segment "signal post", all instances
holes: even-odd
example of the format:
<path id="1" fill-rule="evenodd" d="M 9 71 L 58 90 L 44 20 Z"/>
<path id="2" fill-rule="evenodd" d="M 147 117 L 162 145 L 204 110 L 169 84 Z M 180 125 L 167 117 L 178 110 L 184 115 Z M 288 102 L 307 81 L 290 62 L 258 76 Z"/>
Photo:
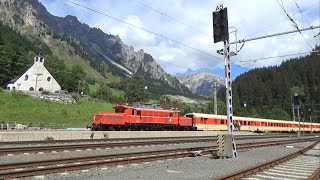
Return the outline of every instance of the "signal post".
<path id="1" fill-rule="evenodd" d="M 224 156 L 235 158 L 237 158 L 236 145 L 234 138 L 233 131 L 233 121 L 232 92 L 231 74 L 230 51 L 229 36 L 228 23 L 227 8 L 223 8 L 223 5 L 219 5 L 221 6 L 217 6 L 216 11 L 212 13 L 213 17 L 213 25 L 214 43 L 220 42 L 223 41 L 224 45 L 223 51 L 225 66 L 226 91 L 226 95 L 227 117 L 227 124 L 228 134 L 221 136 L 216 137 L 218 138 L 222 141 L 224 141 L 224 147 L 228 153 Z M 220 145 L 219 148 L 223 148 Z"/>

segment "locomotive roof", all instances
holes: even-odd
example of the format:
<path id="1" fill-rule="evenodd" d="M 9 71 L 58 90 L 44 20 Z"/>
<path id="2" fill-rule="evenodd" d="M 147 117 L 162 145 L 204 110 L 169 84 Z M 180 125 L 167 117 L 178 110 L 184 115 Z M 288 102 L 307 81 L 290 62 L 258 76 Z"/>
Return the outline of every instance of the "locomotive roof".
<path id="1" fill-rule="evenodd" d="M 289 121 L 283 120 L 265 119 L 257 118 L 243 117 L 233 116 L 233 120 L 238 120 L 255 121 L 265 122 L 280 123 L 294 124 L 299 123 L 296 121 Z M 226 117 L 226 115 L 216 115 L 212 114 L 196 113 L 189 113 L 184 116 L 189 115 L 193 115 L 197 117 L 212 118 L 221 119 L 225 119 Z M 304 122 L 305 125 L 310 125 L 310 123 Z M 320 123 L 311 123 L 314 124 L 318 125 Z M 302 122 L 301 123 L 302 125 Z"/>
<path id="2" fill-rule="evenodd" d="M 165 107 L 161 106 L 158 104 L 152 104 L 136 103 L 131 104 L 129 103 L 118 103 L 115 108 L 118 107 L 122 107 L 130 109 L 143 110 L 151 110 L 156 111 L 173 112 L 180 112 L 177 108 Z"/>

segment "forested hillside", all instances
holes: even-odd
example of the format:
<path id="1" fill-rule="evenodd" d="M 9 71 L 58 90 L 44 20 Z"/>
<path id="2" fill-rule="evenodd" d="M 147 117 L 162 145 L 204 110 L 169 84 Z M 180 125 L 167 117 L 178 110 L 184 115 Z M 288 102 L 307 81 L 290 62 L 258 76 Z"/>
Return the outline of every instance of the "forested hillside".
<path id="1" fill-rule="evenodd" d="M 320 104 L 320 56 L 315 52 L 310 55 L 285 61 L 279 66 L 275 66 L 271 67 L 254 69 L 237 77 L 233 83 L 234 111 L 235 115 L 244 116 L 248 116 L 279 119 L 292 119 L 292 97 L 293 93 L 297 93 L 301 96 L 302 104 L 302 111 L 306 112 L 310 107 L 315 115 L 315 110 L 319 110 L 317 104 Z M 223 95 L 223 91 L 220 91 L 221 98 Z M 319 50 L 319 46 L 315 48 Z"/>
<path id="2" fill-rule="evenodd" d="M 0 24 L 0 84 L 5 87 L 7 82 L 15 77 L 20 75 L 30 67 L 33 63 L 33 58 L 39 53 L 45 57 L 45 65 L 48 69 L 59 82 L 63 89 L 67 89 L 71 91 L 75 91 L 79 88 L 86 93 L 89 93 L 89 88 L 87 83 L 85 80 L 85 76 L 86 74 L 82 68 L 82 67 L 76 65 L 69 68 L 66 65 L 62 60 L 57 57 L 53 55 L 49 47 L 44 43 L 36 39 L 30 40 L 9 28 L 5 26 Z"/>

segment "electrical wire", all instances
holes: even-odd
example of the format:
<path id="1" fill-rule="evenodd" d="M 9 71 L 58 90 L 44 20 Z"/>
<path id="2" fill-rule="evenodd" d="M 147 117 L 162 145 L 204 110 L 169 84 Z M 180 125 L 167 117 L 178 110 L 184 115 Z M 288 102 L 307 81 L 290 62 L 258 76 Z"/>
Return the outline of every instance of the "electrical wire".
<path id="1" fill-rule="evenodd" d="M 285 13 L 288 18 L 292 23 L 293 27 L 295 27 L 299 32 L 307 43 L 311 49 L 312 50 L 313 48 L 310 44 L 306 39 L 300 30 L 297 24 L 294 20 L 294 19 L 290 17 L 290 16 L 285 9 L 283 4 L 282 0 L 281 0 L 282 4 L 280 4 L 278 0 L 276 0 L 279 5 L 281 8 Z"/>
<path id="2" fill-rule="evenodd" d="M 129 25 L 133 27 L 144 31 L 149 33 L 163 38 L 188 48 L 206 55 L 222 61 L 224 62 L 224 59 L 218 57 L 204 51 L 193 47 L 175 40 L 163 35 L 152 31 L 147 29 L 125 21 L 107 14 L 96 10 L 86 6 L 80 4 L 72 1 L 70 0 L 64 0 L 66 1 L 73 4 L 83 8 L 89 10 L 107 17 L 112 19 L 123 23 Z M 235 64 L 232 64 L 239 67 L 245 70 L 247 70 L 247 69 L 239 65 Z"/>
<path id="3" fill-rule="evenodd" d="M 316 51 L 312 51 L 297 53 L 290 54 L 275 56 L 267 57 L 255 59 L 243 61 L 238 61 L 246 64 L 252 63 L 252 62 L 254 63 L 258 61 L 270 59 L 282 57 L 285 57 L 297 55 L 306 54 L 315 52 L 319 52 L 319 50 L 314 50 Z"/>
<path id="4" fill-rule="evenodd" d="M 185 23 L 181 21 L 174 18 L 175 17 L 170 16 L 165 13 L 160 11 L 160 10 L 154 8 L 142 2 L 143 1 L 135 0 L 139 3 L 153 10 L 154 11 L 158 12 L 158 13 L 171 19 L 172 20 L 177 22 L 191 29 L 204 35 L 213 39 L 213 36 L 205 33 Z"/>

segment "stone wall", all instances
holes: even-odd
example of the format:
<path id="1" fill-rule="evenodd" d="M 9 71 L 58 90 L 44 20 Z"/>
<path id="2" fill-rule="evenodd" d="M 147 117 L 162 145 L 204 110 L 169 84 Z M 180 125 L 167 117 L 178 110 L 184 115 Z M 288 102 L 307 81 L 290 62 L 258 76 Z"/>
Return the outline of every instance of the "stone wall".
<path id="1" fill-rule="evenodd" d="M 47 100 L 53 102 L 64 104 L 76 104 L 76 102 L 74 98 L 70 95 L 60 94 L 45 94 L 33 92 L 24 92 L 24 93 L 29 95 L 33 97 L 34 98 L 43 100 Z"/>

